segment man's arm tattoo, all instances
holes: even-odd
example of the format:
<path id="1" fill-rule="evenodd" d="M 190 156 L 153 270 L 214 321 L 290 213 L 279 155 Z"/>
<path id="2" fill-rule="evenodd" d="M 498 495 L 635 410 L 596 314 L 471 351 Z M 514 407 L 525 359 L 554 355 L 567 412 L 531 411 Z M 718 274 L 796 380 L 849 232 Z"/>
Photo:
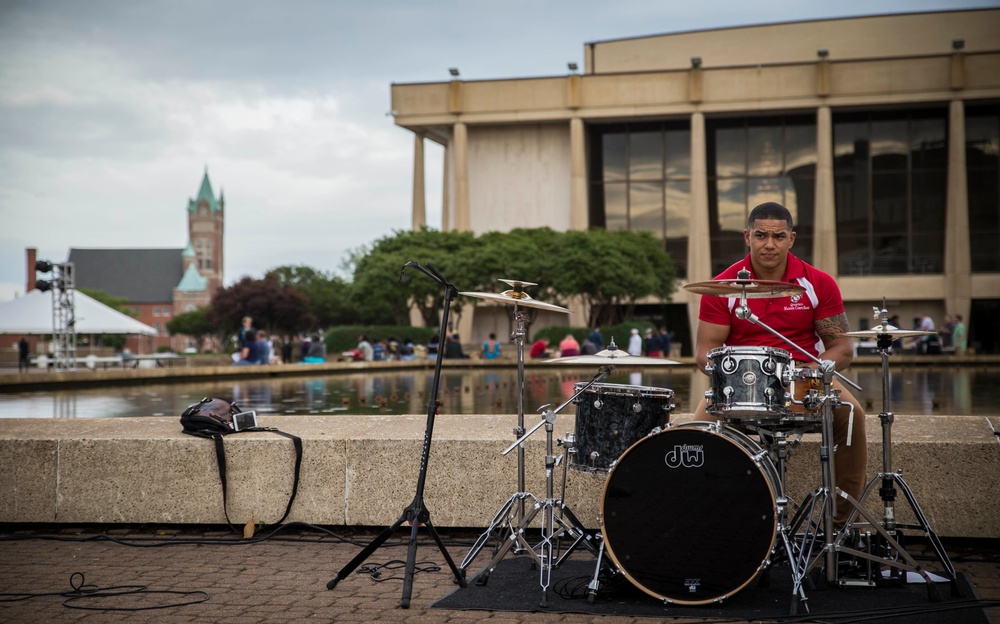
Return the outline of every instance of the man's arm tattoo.
<path id="1" fill-rule="evenodd" d="M 815 330 L 825 345 L 840 338 L 839 334 L 849 332 L 849 326 L 846 313 L 841 313 L 834 316 L 816 320 L 814 323 Z"/>

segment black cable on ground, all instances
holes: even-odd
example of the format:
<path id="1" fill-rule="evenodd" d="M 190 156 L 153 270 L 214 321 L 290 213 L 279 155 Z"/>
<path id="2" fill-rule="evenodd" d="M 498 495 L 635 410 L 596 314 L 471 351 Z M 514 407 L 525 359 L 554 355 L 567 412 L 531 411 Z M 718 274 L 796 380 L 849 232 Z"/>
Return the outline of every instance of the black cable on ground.
<path id="1" fill-rule="evenodd" d="M 0 602 L 15 602 L 50 596 L 60 596 L 66 599 L 61 603 L 68 608 L 90 610 L 113 611 L 141 611 L 191 605 L 207 601 L 210 595 L 203 591 L 149 590 L 147 585 L 125 585 L 102 588 L 96 585 L 86 584 L 84 573 L 74 572 L 70 577 L 71 590 L 67 592 L 38 592 L 0 593 Z M 87 601 L 99 599 L 119 598 L 124 596 L 140 597 L 157 596 L 198 596 L 184 601 L 158 605 L 125 607 L 104 605 L 100 606 L 76 604 L 80 601 Z"/>
<path id="2" fill-rule="evenodd" d="M 383 582 L 393 580 L 404 580 L 403 577 L 395 576 L 382 577 L 383 570 L 394 570 L 405 569 L 406 562 L 401 560 L 392 560 L 381 564 L 370 564 L 359 567 L 355 572 L 357 574 L 367 574 L 375 582 Z M 434 562 L 428 561 L 415 562 L 414 567 L 414 574 L 425 572 L 437 572 L 441 570 L 441 566 Z"/>

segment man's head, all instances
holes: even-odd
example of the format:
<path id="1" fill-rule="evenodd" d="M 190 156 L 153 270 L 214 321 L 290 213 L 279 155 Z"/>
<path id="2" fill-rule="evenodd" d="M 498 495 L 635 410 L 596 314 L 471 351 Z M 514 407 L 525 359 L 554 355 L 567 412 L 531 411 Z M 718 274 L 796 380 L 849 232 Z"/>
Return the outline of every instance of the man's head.
<path id="1" fill-rule="evenodd" d="M 753 230 L 756 221 L 761 220 L 782 220 L 786 222 L 789 233 L 794 230 L 793 218 L 789 210 L 782 205 L 775 202 L 765 202 L 752 209 L 748 217 L 747 224 L 747 230 Z"/>
<path id="2" fill-rule="evenodd" d="M 795 239 L 791 214 L 784 206 L 773 202 L 767 202 L 754 207 L 748 218 L 747 228 L 744 232 L 745 241 L 750 249 L 751 262 L 757 275 L 764 279 L 780 279 L 786 266 L 788 253 L 792 247 Z"/>
<path id="3" fill-rule="evenodd" d="M 244 316 L 242 319 L 242 324 L 245 326 L 249 326 L 252 322 L 252 317 L 250 316 Z"/>

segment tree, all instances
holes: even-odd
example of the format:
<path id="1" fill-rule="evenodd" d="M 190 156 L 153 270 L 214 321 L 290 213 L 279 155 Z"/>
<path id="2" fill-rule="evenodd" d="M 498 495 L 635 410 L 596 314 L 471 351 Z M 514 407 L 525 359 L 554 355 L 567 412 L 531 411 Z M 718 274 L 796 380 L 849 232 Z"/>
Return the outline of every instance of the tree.
<path id="1" fill-rule="evenodd" d="M 407 262 L 414 261 L 422 265 L 431 264 L 454 285 L 469 283 L 465 276 L 472 270 L 469 260 L 469 250 L 476 244 L 474 235 L 467 232 L 442 232 L 425 228 L 417 232 L 399 232 L 378 240 L 366 254 L 356 253 L 353 258 L 354 270 L 353 301 L 366 324 L 409 325 L 409 311 L 412 307 L 418 310 L 425 324 L 430 327 L 437 326 L 443 305 L 444 289 L 434 281 L 412 269 L 407 271 L 408 284 L 400 284 L 401 270 Z M 456 316 L 460 315 L 462 304 L 456 300 L 452 309 Z"/>
<path id="2" fill-rule="evenodd" d="M 315 320 L 307 309 L 308 302 L 305 296 L 294 287 L 282 284 L 275 278 L 254 279 L 250 277 L 244 277 L 238 282 L 227 288 L 220 289 L 213 295 L 208 316 L 209 321 L 225 329 L 235 329 L 239 327 L 242 317 L 248 315 L 254 317 L 254 326 L 273 332 L 294 333 L 304 328 L 314 326 Z"/>
<path id="3" fill-rule="evenodd" d="M 674 288 L 675 272 L 671 258 L 663 249 L 662 243 L 647 232 L 610 231 L 596 229 L 585 232 L 575 231 L 564 233 L 559 239 L 552 255 L 554 288 L 564 296 L 580 295 L 591 311 L 588 323 L 590 327 L 611 323 L 619 311 L 624 320 L 631 318 L 634 307 L 639 300 L 652 296 L 669 301 Z"/>
<path id="4" fill-rule="evenodd" d="M 269 270 L 265 277 L 275 279 L 280 285 L 293 287 L 305 296 L 308 302 L 307 309 L 313 316 L 318 327 L 325 328 L 337 325 L 357 324 L 360 320 L 358 313 L 351 305 L 352 284 L 342 278 L 302 265 L 295 266 L 287 265 Z"/>
<path id="5" fill-rule="evenodd" d="M 172 335 L 186 335 L 191 337 L 195 340 L 198 350 L 202 350 L 205 338 L 214 334 L 225 334 L 209 318 L 210 307 L 206 306 L 173 316 L 166 324 L 167 331 Z"/>

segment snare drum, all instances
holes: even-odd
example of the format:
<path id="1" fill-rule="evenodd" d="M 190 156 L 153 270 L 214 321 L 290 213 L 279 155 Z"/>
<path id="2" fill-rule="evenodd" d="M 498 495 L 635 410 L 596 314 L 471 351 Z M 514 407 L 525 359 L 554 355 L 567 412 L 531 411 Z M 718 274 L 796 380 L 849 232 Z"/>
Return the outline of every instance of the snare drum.
<path id="1" fill-rule="evenodd" d="M 577 406 L 575 433 L 572 437 L 567 436 L 568 450 L 568 465 L 572 470 L 596 473 L 606 473 L 613 462 L 634 443 L 648 434 L 654 429 L 668 424 L 670 411 L 674 408 L 673 400 L 674 392 L 669 389 L 652 387 L 593 383 L 574 400 Z M 574 385 L 574 393 L 579 392 L 587 383 L 581 382 Z"/>
<path id="2" fill-rule="evenodd" d="M 750 438 L 727 426 L 716 423 L 692 422 L 666 428 L 633 444 L 613 466 L 606 481 L 601 503 L 601 530 L 609 555 L 630 583 L 665 603 L 704 604 L 721 601 L 748 585 L 767 564 L 777 536 L 777 498 L 781 493 L 779 476 L 768 454 Z"/>
<path id="3" fill-rule="evenodd" d="M 712 379 L 712 389 L 705 393 L 707 410 L 711 414 L 727 420 L 762 424 L 776 422 L 789 413 L 790 398 L 786 390 L 791 361 L 790 354 L 786 351 L 770 347 L 747 347 L 726 346 L 709 350 L 707 371 Z"/>

